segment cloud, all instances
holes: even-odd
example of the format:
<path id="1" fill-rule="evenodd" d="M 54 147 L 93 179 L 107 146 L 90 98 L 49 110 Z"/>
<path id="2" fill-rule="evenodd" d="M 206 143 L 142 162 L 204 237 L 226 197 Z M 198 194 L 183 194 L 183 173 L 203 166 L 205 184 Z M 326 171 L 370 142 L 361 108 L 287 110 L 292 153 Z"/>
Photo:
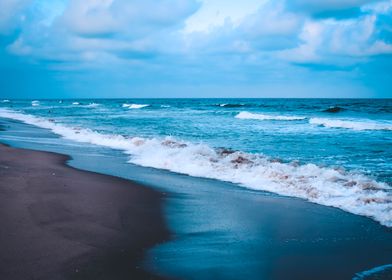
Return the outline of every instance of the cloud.
<path id="1" fill-rule="evenodd" d="M 287 0 L 286 5 L 289 9 L 301 13 L 309 14 L 313 17 L 318 18 L 336 18 L 334 19 L 349 18 L 359 16 L 362 12 L 361 7 L 368 4 L 378 2 L 381 0 Z"/>
<path id="2" fill-rule="evenodd" d="M 390 37 L 391 26 L 389 20 L 385 21 L 386 18 L 376 14 L 368 14 L 354 20 L 336 20 L 308 21 L 305 25 L 300 35 L 303 43 L 296 48 L 280 52 L 279 56 L 290 61 L 304 63 L 316 63 L 333 64 L 342 66 L 347 65 L 366 62 L 368 58 L 379 55 L 392 54 L 392 45 L 390 40 L 386 40 Z"/>
<path id="3" fill-rule="evenodd" d="M 103 63 L 119 61 L 119 58 L 136 60 L 149 58 L 162 52 L 172 52 L 171 47 L 176 48 L 179 38 L 173 34 L 184 27 L 185 20 L 200 7 L 196 0 L 162 0 L 158 1 L 148 0 L 137 0 L 133 1 L 119 0 L 91 0 L 81 1 L 71 0 L 62 5 L 57 5 L 57 9 L 48 9 L 48 4 L 43 4 L 34 7 L 35 15 L 30 18 L 30 22 L 23 27 L 18 38 L 6 48 L 13 54 L 27 56 L 31 59 L 40 60 L 65 62 L 69 60 L 74 62 L 79 60 L 81 64 L 85 64 L 97 58 L 95 66 Z M 55 16 L 46 14 L 49 10 L 56 14 Z"/>
<path id="4" fill-rule="evenodd" d="M 223 24 L 206 30 L 185 34 L 186 41 L 191 52 L 194 53 L 200 52 L 204 54 L 208 53 L 213 54 L 242 55 L 254 58 L 264 52 L 268 52 L 285 49 L 292 48 L 299 44 L 299 40 L 298 35 L 304 23 L 304 17 L 286 10 L 282 2 L 273 2 L 271 1 L 264 4 L 254 12 L 246 16 L 238 23 L 233 23 L 231 19 L 227 18 Z"/>
<path id="5" fill-rule="evenodd" d="M 31 0 L 2 0 L 0 3 L 0 34 L 6 34 L 10 32 L 22 22 L 26 19 L 22 12 L 24 8 L 25 8 L 30 4 Z"/>
<path id="6" fill-rule="evenodd" d="M 0 33 L 7 34 L 0 42 L 2 50 L 0 59 L 6 56 L 7 61 L 18 60 L 45 70 L 77 77 L 71 73 L 84 73 L 94 77 L 99 72 L 121 84 L 123 80 L 151 84 L 151 79 L 170 82 L 174 84 L 229 83 L 255 84 L 260 83 L 284 83 L 288 81 L 307 84 L 314 77 L 323 80 L 327 77 L 316 73 L 327 72 L 339 81 L 347 80 L 352 81 L 382 66 L 381 62 L 374 63 L 374 67 L 364 67 L 383 57 L 390 57 L 392 53 L 392 0 L 271 0 L 261 1 L 257 9 L 254 3 L 235 16 L 235 4 L 232 8 L 229 1 L 217 1 L 211 6 L 215 9 L 220 5 L 230 5 L 225 18 L 214 11 L 205 11 L 209 6 L 197 0 L 96 0 L 8 1 L 0 1 Z M 214 24 L 206 28 L 189 28 L 190 19 L 195 19 L 201 10 L 203 15 L 217 16 L 217 20 L 211 19 Z M 392 63 L 389 58 L 385 63 Z"/>
<path id="7" fill-rule="evenodd" d="M 93 37 L 104 37 L 117 36 L 122 37 L 126 36 L 130 38 L 135 37 L 142 36 L 148 32 L 153 32 L 177 25 L 182 24 L 185 19 L 196 11 L 199 7 L 199 2 L 188 0 L 162 0 L 158 1 L 148 0 L 136 0 L 132 1 L 120 0 L 86 0 L 84 1 L 72 0 L 68 6 L 60 20 L 63 21 L 66 28 L 80 36 Z"/>

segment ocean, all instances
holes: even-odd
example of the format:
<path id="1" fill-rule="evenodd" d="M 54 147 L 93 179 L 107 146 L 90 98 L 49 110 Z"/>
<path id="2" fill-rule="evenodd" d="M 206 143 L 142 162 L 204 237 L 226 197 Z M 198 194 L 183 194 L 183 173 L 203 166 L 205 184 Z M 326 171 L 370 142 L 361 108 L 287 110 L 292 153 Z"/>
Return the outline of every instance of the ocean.
<path id="1" fill-rule="evenodd" d="M 66 139 L 106 147 L 123 153 L 129 163 L 178 173 L 230 182 L 244 188 L 304 199 L 318 204 L 336 207 L 351 213 L 368 217 L 387 227 L 392 227 L 392 99 L 131 99 L 118 99 L 28 100 L 0 100 L 0 117 L 14 119 L 49 130 Z"/>
<path id="2" fill-rule="evenodd" d="M 57 152 L 70 156 L 69 165 L 80 169 L 117 176 L 135 181 L 158 190 L 164 197 L 164 214 L 172 239 L 147 251 L 142 265 L 147 271 L 172 279 L 343 279 L 391 279 L 392 228 L 392 160 L 392 100 L 336 99 L 84 99 L 72 100 L 0 100 L 0 141 L 15 147 Z"/>

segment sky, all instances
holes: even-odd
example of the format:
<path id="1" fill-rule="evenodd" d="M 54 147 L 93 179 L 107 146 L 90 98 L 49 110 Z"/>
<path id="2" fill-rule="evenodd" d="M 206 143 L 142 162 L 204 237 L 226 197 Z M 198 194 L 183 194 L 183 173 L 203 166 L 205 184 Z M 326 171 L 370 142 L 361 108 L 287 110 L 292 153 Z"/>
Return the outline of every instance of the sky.
<path id="1" fill-rule="evenodd" d="M 0 98 L 58 98 L 185 97 L 263 97 L 392 98 L 392 0 L 148 0 L 0 0 Z"/>

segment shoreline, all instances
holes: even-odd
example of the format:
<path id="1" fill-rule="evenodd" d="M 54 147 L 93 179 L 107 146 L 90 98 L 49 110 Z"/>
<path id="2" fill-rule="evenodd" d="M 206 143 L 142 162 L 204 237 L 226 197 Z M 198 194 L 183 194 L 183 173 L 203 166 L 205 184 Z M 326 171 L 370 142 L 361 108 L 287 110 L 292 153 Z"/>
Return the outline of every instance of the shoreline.
<path id="1" fill-rule="evenodd" d="M 141 264 L 146 250 L 169 239 L 169 235 L 162 209 L 163 195 L 157 191 L 125 179 L 77 169 L 67 165 L 68 156 L 46 152 L 15 148 L 0 143 L 0 218 L 2 222 L 0 229 L 0 279 L 7 279 L 136 279 L 160 279 L 144 270 Z"/>
<path id="2" fill-rule="evenodd" d="M 373 272 L 390 263 L 392 248 L 391 230 L 368 218 L 348 213 L 336 208 L 324 206 L 293 198 L 266 194 L 245 189 L 229 183 L 177 174 L 163 170 L 142 167 L 128 163 L 122 153 L 101 147 L 77 144 L 72 141 L 61 138 L 49 131 L 16 121 L 9 121 L 5 119 L 3 123 L 6 131 L 0 132 L 0 141 L 14 147 L 69 155 L 73 159 L 66 164 L 77 169 L 123 178 L 148 186 L 160 193 L 170 193 L 165 199 L 164 210 L 165 220 L 174 238 L 148 249 L 143 260 L 144 267 L 154 274 L 171 279 L 210 279 L 212 274 L 217 279 L 299 279 L 349 279 L 367 271 Z M 388 280 L 392 272 L 387 265 L 386 277 L 382 277 L 378 271 L 374 277 Z"/>

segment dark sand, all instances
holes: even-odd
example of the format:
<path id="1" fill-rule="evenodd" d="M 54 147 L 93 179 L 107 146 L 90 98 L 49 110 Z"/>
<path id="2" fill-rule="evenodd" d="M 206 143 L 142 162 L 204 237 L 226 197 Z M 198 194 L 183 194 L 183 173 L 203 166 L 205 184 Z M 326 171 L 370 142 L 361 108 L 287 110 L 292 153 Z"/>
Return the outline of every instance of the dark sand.
<path id="1" fill-rule="evenodd" d="M 153 275 L 148 274 L 140 265 L 145 250 L 167 239 L 169 235 L 165 225 L 162 210 L 162 196 L 157 192 L 124 179 L 82 171 L 66 166 L 67 157 L 59 154 L 18 149 L 0 145 L 0 280 L 36 279 L 156 279 Z"/>

